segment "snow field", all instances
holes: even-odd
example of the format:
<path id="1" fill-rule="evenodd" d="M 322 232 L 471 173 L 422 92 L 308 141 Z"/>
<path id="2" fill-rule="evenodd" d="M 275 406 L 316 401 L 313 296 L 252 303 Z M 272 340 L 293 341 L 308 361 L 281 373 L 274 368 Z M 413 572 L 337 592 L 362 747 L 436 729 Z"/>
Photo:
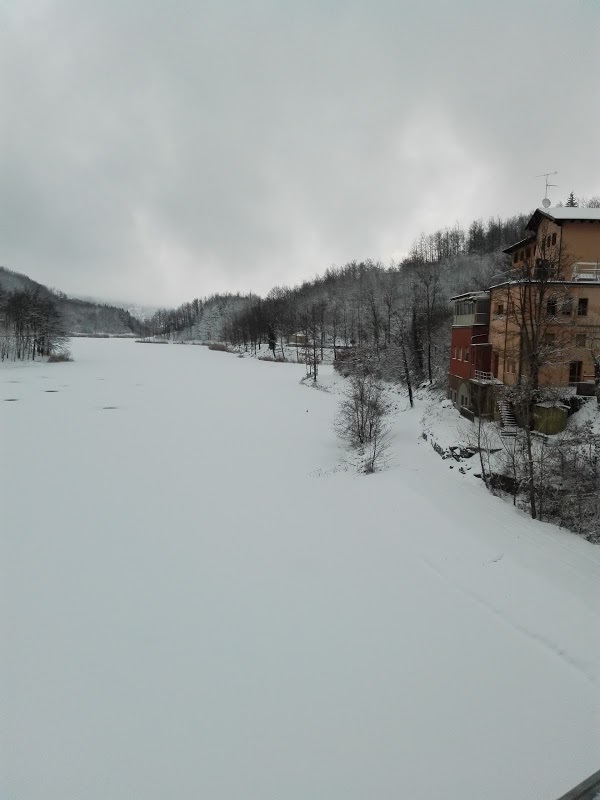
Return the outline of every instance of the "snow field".
<path id="1" fill-rule="evenodd" d="M 600 747 L 599 550 L 577 537 L 531 521 L 443 462 L 419 436 L 420 411 L 397 413 L 390 469 L 369 477 L 338 469 L 345 455 L 331 428 L 338 397 L 299 385 L 303 366 L 264 363 L 196 347 L 139 345 L 127 340 L 74 340 L 72 364 L 3 366 L 0 371 L 2 552 L 2 714 L 8 734 L 0 795 L 10 799 L 233 798 L 426 799 L 437 795 L 464 800 L 556 797 L 597 769 Z M 336 384 L 329 368 L 323 368 L 324 384 Z"/>

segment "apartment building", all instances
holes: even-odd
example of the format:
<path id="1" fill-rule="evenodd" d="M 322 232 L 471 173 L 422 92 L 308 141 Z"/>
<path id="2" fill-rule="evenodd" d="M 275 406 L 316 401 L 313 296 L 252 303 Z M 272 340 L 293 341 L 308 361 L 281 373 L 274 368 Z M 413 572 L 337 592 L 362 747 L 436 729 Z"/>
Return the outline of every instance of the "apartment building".
<path id="1" fill-rule="evenodd" d="M 453 319 L 449 376 L 449 395 L 457 406 L 468 413 L 493 413 L 491 388 L 500 385 L 512 386 L 527 379 L 536 386 L 575 387 L 582 395 L 593 392 L 595 376 L 595 359 L 600 353 L 600 208 L 538 208 L 527 223 L 527 236 L 504 250 L 511 260 L 506 279 L 483 292 L 467 293 L 453 298 Z"/>

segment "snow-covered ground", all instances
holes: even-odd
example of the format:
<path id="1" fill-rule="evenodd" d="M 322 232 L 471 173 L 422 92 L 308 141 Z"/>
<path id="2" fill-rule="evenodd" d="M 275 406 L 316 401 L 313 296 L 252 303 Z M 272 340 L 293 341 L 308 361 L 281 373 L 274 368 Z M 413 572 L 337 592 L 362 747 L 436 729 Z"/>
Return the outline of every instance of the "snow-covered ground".
<path id="1" fill-rule="evenodd" d="M 600 549 L 569 533 L 533 522 L 440 459 L 420 437 L 420 410 L 408 411 L 400 396 L 389 469 L 364 477 L 342 467 L 343 451 L 331 430 L 337 395 L 301 386 L 302 365 L 266 363 L 197 347 L 140 345 L 128 340 L 75 340 L 73 364 L 4 365 L 0 368 L 2 581 L 2 725 L 5 735 L 0 796 L 9 800 L 165 800 L 292 800 L 428 800 L 436 796 L 459 800 L 552 800 L 596 770 L 600 761 Z M 329 367 L 322 370 L 325 384 L 334 380 Z"/>

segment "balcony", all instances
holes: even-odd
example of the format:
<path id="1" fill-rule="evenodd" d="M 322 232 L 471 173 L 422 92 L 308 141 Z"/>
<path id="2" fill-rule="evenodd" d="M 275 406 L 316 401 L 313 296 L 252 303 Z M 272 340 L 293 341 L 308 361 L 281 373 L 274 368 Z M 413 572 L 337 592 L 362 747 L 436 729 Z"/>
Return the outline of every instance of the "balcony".
<path id="1" fill-rule="evenodd" d="M 455 314 L 453 318 L 453 326 L 455 327 L 459 326 L 470 327 L 478 325 L 488 325 L 488 312 L 475 312 L 477 313 L 463 314 Z"/>
<path id="2" fill-rule="evenodd" d="M 491 372 L 482 370 L 475 369 L 472 376 L 470 380 L 478 383 L 485 384 L 501 384 L 502 382 L 497 378 Z"/>
<path id="3" fill-rule="evenodd" d="M 575 282 L 582 282 L 587 283 L 591 282 L 596 283 L 600 283 L 600 262 L 587 262 L 581 261 L 574 264 L 572 279 Z"/>

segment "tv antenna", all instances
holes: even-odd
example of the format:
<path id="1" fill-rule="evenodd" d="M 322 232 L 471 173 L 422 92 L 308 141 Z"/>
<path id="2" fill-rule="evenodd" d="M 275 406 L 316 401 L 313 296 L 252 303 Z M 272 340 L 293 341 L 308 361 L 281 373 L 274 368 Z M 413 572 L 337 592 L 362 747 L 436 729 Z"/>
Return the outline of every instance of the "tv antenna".
<path id="1" fill-rule="evenodd" d="M 542 204 L 544 208 L 548 208 L 551 204 L 551 202 L 548 197 L 548 188 L 552 187 L 554 188 L 558 188 L 558 185 L 549 183 L 549 178 L 554 175 L 559 173 L 556 171 L 552 172 L 547 172 L 535 177 L 545 177 L 545 194 Z"/>

